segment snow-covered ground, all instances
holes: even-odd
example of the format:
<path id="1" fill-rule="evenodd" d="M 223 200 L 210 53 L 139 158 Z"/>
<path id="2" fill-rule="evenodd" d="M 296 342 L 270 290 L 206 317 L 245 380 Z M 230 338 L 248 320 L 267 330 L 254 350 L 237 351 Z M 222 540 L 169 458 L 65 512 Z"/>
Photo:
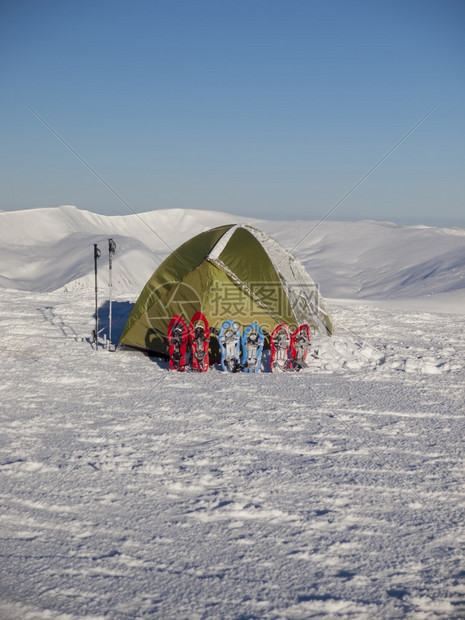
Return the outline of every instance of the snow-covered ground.
<path id="1" fill-rule="evenodd" d="M 88 339 L 93 325 L 93 242 L 101 245 L 101 325 L 106 329 L 105 244 L 109 235 L 119 244 L 114 264 L 114 336 L 118 335 L 142 285 L 169 250 L 137 216 L 107 218 L 66 207 L 0 214 L 1 269 L 0 312 L 1 347 L 0 562 L 0 619 L 11 620 L 98 618 L 125 619 L 290 618 L 460 618 L 465 616 L 465 450 L 464 446 L 465 346 L 465 231 L 379 224 L 323 222 L 295 251 L 326 295 L 338 329 L 334 338 L 314 340 L 310 369 L 297 374 L 226 374 L 213 367 L 206 375 L 169 373 L 166 363 L 134 352 L 93 350 Z M 179 211 L 144 213 L 142 217 L 172 247 L 205 228 L 238 219 L 226 215 Z M 291 248 L 313 224 L 254 222 Z"/>

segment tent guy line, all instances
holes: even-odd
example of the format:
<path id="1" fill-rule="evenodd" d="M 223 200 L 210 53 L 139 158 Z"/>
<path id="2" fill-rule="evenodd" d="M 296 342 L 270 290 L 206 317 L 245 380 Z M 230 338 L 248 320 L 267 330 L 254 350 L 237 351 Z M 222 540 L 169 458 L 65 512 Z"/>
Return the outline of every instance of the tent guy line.
<path id="1" fill-rule="evenodd" d="M 149 228 L 164 245 L 172 252 L 176 254 L 176 252 L 132 207 L 95 169 L 68 143 L 42 116 L 29 105 L 27 103 L 27 106 L 34 115 L 59 139 L 83 164 L 108 188 L 127 208 L 143 222 L 145 226 Z"/>
<path id="2" fill-rule="evenodd" d="M 325 220 L 333 213 L 336 209 L 371 173 L 395 150 L 399 147 L 402 142 L 426 120 L 439 105 L 435 105 L 414 124 L 390 149 L 365 173 L 322 217 L 297 243 L 295 243 L 289 251 L 291 253 Z"/>
<path id="3" fill-rule="evenodd" d="M 320 403 L 328 408 L 340 422 L 346 426 L 349 430 L 362 444 L 366 446 L 373 455 L 397 477 L 400 482 L 414 494 L 425 506 L 433 514 L 434 510 L 415 490 L 386 460 L 382 458 L 378 452 L 355 430 L 353 426 L 343 419 L 332 406 L 327 403 L 299 372 L 298 376 L 307 388 L 319 399 Z"/>
<path id="4" fill-rule="evenodd" d="M 36 511 L 40 505 L 57 487 L 61 485 L 66 478 L 81 464 L 82 464 L 89 454 L 95 450 L 121 423 L 153 392 L 169 375 L 168 372 L 148 390 L 140 400 L 129 410 L 89 449 L 82 456 L 51 488 L 40 498 L 32 508 L 32 514 Z"/>

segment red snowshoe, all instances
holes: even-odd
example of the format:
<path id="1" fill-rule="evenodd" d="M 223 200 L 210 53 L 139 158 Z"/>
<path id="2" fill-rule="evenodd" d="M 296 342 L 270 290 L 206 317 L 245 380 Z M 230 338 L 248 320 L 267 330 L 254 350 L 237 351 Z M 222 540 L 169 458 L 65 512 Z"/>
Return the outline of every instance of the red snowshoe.
<path id="1" fill-rule="evenodd" d="M 199 372 L 206 372 L 209 367 L 209 353 L 208 355 L 210 333 L 208 323 L 203 313 L 197 311 L 192 318 L 189 328 L 189 334 L 191 345 L 191 351 L 192 357 L 191 362 L 193 370 Z"/>
<path id="2" fill-rule="evenodd" d="M 288 356 L 291 338 L 289 328 L 287 324 L 284 323 L 277 326 L 273 331 L 270 338 L 271 350 L 271 367 L 270 365 L 271 372 L 282 372 L 288 370 Z"/>
<path id="3" fill-rule="evenodd" d="M 168 328 L 167 336 L 169 349 L 169 366 L 170 370 L 184 371 L 186 363 L 186 353 L 188 338 L 188 329 L 186 324 L 181 316 L 177 315 L 171 319 Z"/>
<path id="4" fill-rule="evenodd" d="M 290 366 L 293 370 L 298 371 L 302 368 L 306 368 L 307 366 L 306 360 L 310 344 L 310 328 L 308 324 L 303 324 L 294 331 L 291 338 Z"/>

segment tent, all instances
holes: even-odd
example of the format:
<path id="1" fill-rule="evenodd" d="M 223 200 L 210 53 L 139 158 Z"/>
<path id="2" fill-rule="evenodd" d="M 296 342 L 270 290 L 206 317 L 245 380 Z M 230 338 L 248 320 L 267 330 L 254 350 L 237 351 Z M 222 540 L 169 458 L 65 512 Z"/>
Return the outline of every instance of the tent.
<path id="1" fill-rule="evenodd" d="M 146 284 L 132 310 L 120 339 L 120 344 L 163 355 L 168 351 L 166 336 L 169 322 L 174 315 L 181 315 L 188 325 L 194 313 L 200 311 L 207 317 L 213 335 L 211 353 L 213 360 L 217 357 L 218 348 L 215 336 L 225 319 L 233 319 L 242 329 L 254 321 L 260 324 L 264 332 L 270 334 L 276 325 L 286 321 L 292 329 L 300 324 L 308 322 L 314 332 L 331 335 L 332 323 L 324 301 L 302 264 L 270 236 L 247 224 L 229 224 L 205 231 L 188 240 L 168 256 L 159 266 Z"/>

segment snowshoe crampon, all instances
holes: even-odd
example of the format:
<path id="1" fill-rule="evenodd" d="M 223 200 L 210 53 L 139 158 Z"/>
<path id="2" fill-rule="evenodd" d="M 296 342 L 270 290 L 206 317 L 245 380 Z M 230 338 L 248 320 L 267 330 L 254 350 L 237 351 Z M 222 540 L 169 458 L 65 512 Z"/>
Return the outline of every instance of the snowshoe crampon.
<path id="1" fill-rule="evenodd" d="M 257 323 L 253 323 L 244 330 L 242 337 L 242 362 L 243 372 L 254 373 L 261 371 L 260 370 L 264 339 L 263 331 Z"/>
<path id="2" fill-rule="evenodd" d="M 282 372 L 288 370 L 289 366 L 288 356 L 289 352 L 291 338 L 288 324 L 282 323 L 273 330 L 270 340 L 271 350 L 271 364 L 270 366 L 271 372 Z"/>
<path id="3" fill-rule="evenodd" d="M 238 324 L 231 320 L 226 320 L 220 329 L 218 340 L 220 345 L 221 353 L 221 368 L 230 372 L 239 372 L 243 368 L 240 362 L 240 341 L 241 339 Z"/>
<path id="4" fill-rule="evenodd" d="M 171 320 L 168 327 L 167 335 L 169 351 L 169 366 L 170 370 L 184 371 L 186 363 L 186 352 L 188 340 L 188 331 L 187 326 L 182 317 L 176 314 Z"/>
<path id="5" fill-rule="evenodd" d="M 210 334 L 209 329 L 209 325 L 203 313 L 198 312 L 193 315 L 189 328 L 189 335 L 191 346 L 191 353 L 192 357 L 191 361 L 192 369 L 198 372 L 206 372 L 209 367 L 209 354 L 208 354 Z"/>
<path id="6" fill-rule="evenodd" d="M 303 324 L 294 331 L 291 337 L 290 366 L 293 370 L 298 371 L 302 368 L 306 368 L 307 366 L 306 359 L 309 351 L 310 343 L 310 328 L 308 324 Z"/>

